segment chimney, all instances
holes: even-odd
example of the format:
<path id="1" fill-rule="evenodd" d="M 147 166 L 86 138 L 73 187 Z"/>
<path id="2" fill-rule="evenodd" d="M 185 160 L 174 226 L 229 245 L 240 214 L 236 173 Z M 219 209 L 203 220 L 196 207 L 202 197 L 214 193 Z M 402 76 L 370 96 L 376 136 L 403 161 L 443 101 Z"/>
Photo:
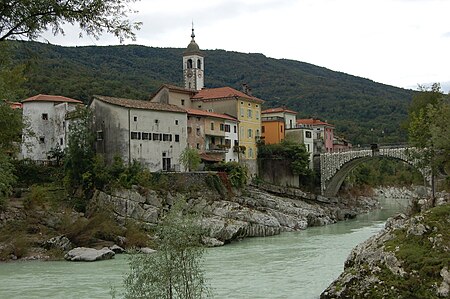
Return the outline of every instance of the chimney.
<path id="1" fill-rule="evenodd" d="M 249 84 L 243 83 L 242 86 L 242 91 L 246 94 L 250 96 L 252 96 L 252 91 L 251 93 L 252 89 L 247 85 Z"/>

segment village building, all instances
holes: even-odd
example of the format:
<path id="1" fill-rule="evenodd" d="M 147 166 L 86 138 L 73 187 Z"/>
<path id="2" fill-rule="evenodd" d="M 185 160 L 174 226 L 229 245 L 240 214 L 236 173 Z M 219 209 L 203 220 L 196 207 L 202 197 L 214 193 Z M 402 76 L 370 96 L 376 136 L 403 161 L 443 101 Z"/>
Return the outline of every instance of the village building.
<path id="1" fill-rule="evenodd" d="M 44 162 L 48 162 L 52 158 L 51 151 L 61 151 L 65 149 L 68 143 L 68 125 L 66 121 L 66 115 L 72 111 L 76 111 L 77 106 L 84 104 L 81 101 L 63 96 L 40 94 L 26 99 L 22 101 L 23 113 L 24 120 L 29 124 L 29 129 L 33 134 L 26 134 L 24 131 L 21 149 L 21 158 Z"/>
<path id="2" fill-rule="evenodd" d="M 334 135 L 333 144 L 333 150 L 334 152 L 338 152 L 347 151 L 352 149 L 352 145 L 351 142 L 346 139 L 336 135 Z"/>
<path id="3" fill-rule="evenodd" d="M 286 129 L 296 128 L 296 118 L 297 112 L 281 107 L 277 108 L 272 108 L 261 111 L 262 121 L 262 141 L 266 144 L 275 144 L 280 142 L 285 139 Z"/>
<path id="4" fill-rule="evenodd" d="M 298 143 L 304 144 L 306 150 L 309 154 L 309 168 L 313 170 L 313 163 L 314 153 L 315 155 L 314 149 L 313 132 L 311 128 L 305 127 L 298 125 L 297 126 L 297 127 L 286 130 L 286 140 L 290 140 L 294 141 Z"/>
<path id="5" fill-rule="evenodd" d="M 237 125 L 236 132 L 234 131 L 234 121 L 228 120 L 230 126 L 233 130 L 229 133 L 238 139 L 236 144 L 232 142 L 233 154 L 228 153 L 225 158 L 226 161 L 239 161 L 244 163 L 249 167 L 250 173 L 256 174 L 257 142 L 260 138 L 261 134 L 261 104 L 265 101 L 252 96 L 248 87 L 243 92 L 230 87 L 208 88 L 204 88 L 205 72 L 204 56 L 194 38 L 195 36 L 194 31 L 192 28 L 191 41 L 187 48 L 183 53 L 183 66 L 184 88 L 166 84 L 161 86 L 150 99 L 151 102 L 155 102 L 175 105 L 184 109 L 192 109 L 225 115 L 237 120 Z"/>
<path id="6" fill-rule="evenodd" d="M 312 130 L 313 134 L 314 146 L 314 153 L 333 152 L 334 126 L 326 122 L 313 118 L 308 119 L 297 119 L 297 126 L 304 128 L 308 128 Z"/>
<path id="7" fill-rule="evenodd" d="M 160 103 L 102 96 L 94 96 L 89 108 L 93 110 L 93 126 L 96 133 L 96 152 L 102 154 L 107 162 L 111 163 L 117 155 L 126 163 L 130 163 L 135 160 L 139 162 L 153 172 L 160 171 L 183 171 L 184 169 L 179 160 L 181 154 L 187 145 L 187 114 L 185 110 L 175 105 Z"/>
<path id="8" fill-rule="evenodd" d="M 224 161 L 238 161 L 238 154 L 233 151 L 233 146 L 238 144 L 237 129 L 238 123 L 237 119 L 227 115 L 195 109 L 187 109 L 188 115 L 187 127 L 188 137 L 188 145 L 189 147 L 198 149 L 203 160 L 213 162 Z"/>

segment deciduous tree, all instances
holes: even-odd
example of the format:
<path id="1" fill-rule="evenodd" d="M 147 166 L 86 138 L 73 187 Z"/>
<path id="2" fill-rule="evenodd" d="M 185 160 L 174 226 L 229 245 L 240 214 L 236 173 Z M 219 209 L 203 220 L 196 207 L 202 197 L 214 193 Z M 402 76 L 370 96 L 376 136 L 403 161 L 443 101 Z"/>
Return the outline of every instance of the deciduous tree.
<path id="1" fill-rule="evenodd" d="M 125 298 L 129 299 L 142 298 L 151 298 L 172 299 L 176 298 L 185 299 L 197 299 L 205 298 L 208 293 L 201 265 L 202 258 L 204 250 L 201 244 L 201 240 L 202 230 L 196 215 L 187 213 L 186 208 L 186 204 L 182 201 L 178 201 L 172 208 L 157 228 L 157 235 L 159 240 L 159 244 L 157 252 L 149 255 L 133 255 L 130 260 L 130 272 L 125 279 Z"/>
<path id="2" fill-rule="evenodd" d="M 40 36 L 44 31 L 51 29 L 54 34 L 60 33 L 65 34 L 62 25 L 66 23 L 73 24 L 78 24 L 82 32 L 97 38 L 104 32 L 112 33 L 122 41 L 128 38 L 134 39 L 136 34 L 132 31 L 139 29 L 141 23 L 132 23 L 127 18 L 127 14 L 134 12 L 127 5 L 136 0 L 21 0 L 4 0 L 0 2 L 0 42 L 9 39 L 17 39 L 23 37 L 33 40 Z"/>

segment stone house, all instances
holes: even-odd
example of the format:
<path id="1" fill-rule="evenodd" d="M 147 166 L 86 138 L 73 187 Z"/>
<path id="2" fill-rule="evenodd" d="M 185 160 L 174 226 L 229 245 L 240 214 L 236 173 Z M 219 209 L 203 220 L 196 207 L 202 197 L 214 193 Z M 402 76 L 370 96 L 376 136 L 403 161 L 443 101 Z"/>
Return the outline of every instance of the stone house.
<path id="1" fill-rule="evenodd" d="M 198 149 L 200 154 L 207 154 L 203 157 L 213 157 L 213 161 L 238 161 L 238 154 L 233 149 L 234 145 L 238 145 L 238 132 L 237 134 L 238 120 L 228 115 L 211 112 L 195 109 L 187 109 L 188 115 L 187 129 L 188 135 L 188 146 Z"/>
<path id="2" fill-rule="evenodd" d="M 187 145 L 187 111 L 175 105 L 103 96 L 95 96 L 89 106 L 93 113 L 93 126 L 96 133 L 96 151 L 104 156 L 107 162 L 112 162 L 115 156 L 121 157 L 125 163 L 129 163 L 136 160 L 153 172 L 160 171 L 183 171 L 183 167 L 178 159 Z"/>
<path id="3" fill-rule="evenodd" d="M 23 134 L 23 141 L 21 147 L 21 158 L 28 158 L 37 161 L 47 161 L 51 160 L 50 151 L 56 149 L 64 150 L 68 143 L 68 125 L 66 121 L 66 115 L 71 112 L 76 110 L 77 106 L 84 104 L 81 101 L 66 97 L 61 96 L 40 94 L 26 99 L 22 101 L 23 113 L 24 120 L 29 124 L 29 128 L 34 135 Z"/>

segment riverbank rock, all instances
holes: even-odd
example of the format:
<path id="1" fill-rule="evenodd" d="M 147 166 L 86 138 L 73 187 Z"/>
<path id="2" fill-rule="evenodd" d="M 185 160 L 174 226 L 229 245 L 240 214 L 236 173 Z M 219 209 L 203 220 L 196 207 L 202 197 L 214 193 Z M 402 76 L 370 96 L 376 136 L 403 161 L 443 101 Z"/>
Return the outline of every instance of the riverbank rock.
<path id="1" fill-rule="evenodd" d="M 54 237 L 44 242 L 43 247 L 48 250 L 51 249 L 58 249 L 63 251 L 67 251 L 73 248 L 73 245 L 67 237 L 63 235 L 55 237 Z"/>
<path id="2" fill-rule="evenodd" d="M 107 248 L 103 248 L 99 250 L 92 248 L 81 247 L 77 247 L 69 251 L 64 257 L 67 261 L 85 261 L 90 262 L 100 260 L 105 260 L 114 258 L 115 253 L 111 250 Z"/>
<path id="3" fill-rule="evenodd" d="M 346 261 L 344 271 L 321 295 L 320 299 L 344 298 L 447 298 L 449 291 L 449 281 L 448 266 L 450 262 L 450 204 L 445 204 L 409 218 L 404 215 L 397 215 L 386 222 L 385 229 L 353 249 Z"/>

